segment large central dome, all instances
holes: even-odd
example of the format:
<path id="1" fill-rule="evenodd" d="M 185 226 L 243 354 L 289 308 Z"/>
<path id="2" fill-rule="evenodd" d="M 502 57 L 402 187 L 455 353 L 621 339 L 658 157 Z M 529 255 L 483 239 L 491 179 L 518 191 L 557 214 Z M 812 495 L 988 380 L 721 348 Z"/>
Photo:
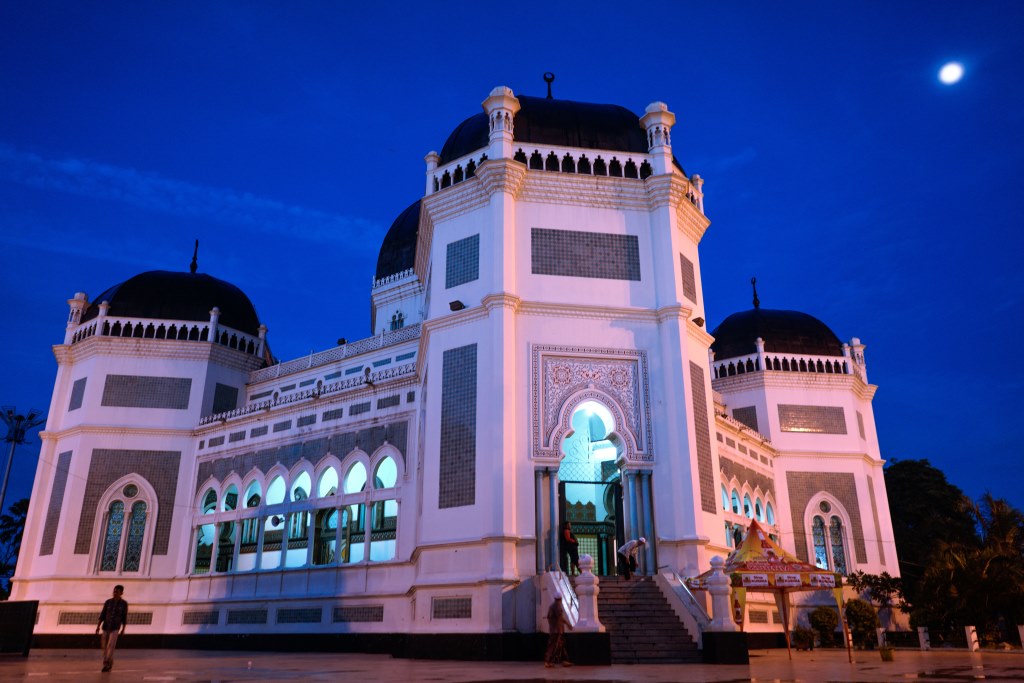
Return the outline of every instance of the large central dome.
<path id="1" fill-rule="evenodd" d="M 221 312 L 219 320 L 222 325 L 254 336 L 258 335 L 260 324 L 254 306 L 241 289 L 229 283 L 206 274 L 164 271 L 148 271 L 135 276 L 106 290 L 97 297 L 82 316 L 82 323 L 99 315 L 98 305 L 104 301 L 110 303 L 109 316 L 167 320 L 208 321 L 212 307 L 218 307 Z"/>
<path id="2" fill-rule="evenodd" d="M 514 140 L 519 143 L 606 150 L 646 154 L 649 148 L 645 133 L 635 113 L 618 105 L 598 104 L 525 96 L 516 96 L 521 107 L 514 120 Z M 440 164 L 444 164 L 488 146 L 489 125 L 487 115 L 482 112 L 463 121 L 449 136 L 440 153 Z"/>

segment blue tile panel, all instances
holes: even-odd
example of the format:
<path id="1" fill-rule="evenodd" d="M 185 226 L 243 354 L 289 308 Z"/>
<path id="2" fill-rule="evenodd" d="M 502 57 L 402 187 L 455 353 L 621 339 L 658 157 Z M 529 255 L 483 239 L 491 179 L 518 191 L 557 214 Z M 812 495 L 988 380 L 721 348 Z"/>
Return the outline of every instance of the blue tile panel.
<path id="1" fill-rule="evenodd" d="M 276 433 L 290 429 L 292 426 L 292 421 L 290 420 L 280 422 L 273 424 L 273 432 Z"/>
<path id="2" fill-rule="evenodd" d="M 400 362 L 404 360 L 408 360 L 415 357 L 416 353 L 415 351 L 411 352 L 405 353 L 396 356 L 396 362 Z"/>
<path id="3" fill-rule="evenodd" d="M 293 383 L 288 385 L 280 387 L 280 392 L 285 392 L 293 390 L 296 388 L 296 385 L 297 384 Z"/>
<path id="4" fill-rule="evenodd" d="M 392 362 L 392 358 L 387 358 L 372 362 L 373 367 L 381 367 L 386 365 L 390 365 Z"/>
<path id="5" fill-rule="evenodd" d="M 98 622 L 100 611 L 60 611 L 58 617 L 58 625 L 93 625 Z M 152 625 L 153 612 L 143 612 L 130 610 L 126 622 L 129 625 Z"/>
<path id="6" fill-rule="evenodd" d="M 755 406 L 745 407 L 733 409 L 733 418 L 739 422 L 747 426 L 756 431 L 758 431 L 758 426 L 757 415 Z"/>
<path id="7" fill-rule="evenodd" d="M 301 388 L 309 386 L 313 384 L 317 381 L 316 378 L 311 379 L 305 380 L 300 382 L 298 386 Z"/>
<path id="8" fill-rule="evenodd" d="M 477 280 L 479 276 L 479 234 L 449 243 L 446 248 L 446 289 Z"/>
<path id="9" fill-rule="evenodd" d="M 432 601 L 432 619 L 468 619 L 472 618 L 472 601 L 471 597 L 455 597 L 445 598 L 435 597 Z"/>
<path id="10" fill-rule="evenodd" d="M 112 483 L 128 474 L 135 474 L 147 480 L 157 494 L 158 514 L 155 526 L 147 526 L 147 533 L 154 533 L 153 555 L 167 555 L 169 537 L 175 501 L 181 453 L 176 451 L 121 450 L 115 449 L 93 449 L 74 550 L 75 554 L 88 554 L 93 546 L 92 532 L 100 499 Z"/>
<path id="11" fill-rule="evenodd" d="M 40 556 L 52 555 L 55 543 L 55 538 L 60 518 L 69 470 L 71 465 L 72 452 L 68 451 L 59 454 L 57 464 L 52 483 L 45 524 L 40 547 Z"/>
<path id="12" fill-rule="evenodd" d="M 246 434 L 245 429 L 237 432 L 233 432 L 229 434 L 228 439 L 229 443 L 235 443 L 244 440 Z"/>
<path id="13" fill-rule="evenodd" d="M 238 407 L 238 398 L 239 390 L 237 387 L 216 383 L 215 387 L 212 411 L 213 415 L 234 410 Z"/>
<path id="14" fill-rule="evenodd" d="M 281 624 L 288 623 L 321 623 L 323 613 L 322 608 L 281 608 L 277 610 L 277 623 Z"/>
<path id="15" fill-rule="evenodd" d="M 680 254 L 680 261 L 683 295 L 692 302 L 696 303 L 697 298 L 695 280 L 695 271 L 694 264 L 682 254 Z"/>
<path id="16" fill-rule="evenodd" d="M 342 607 L 335 607 L 333 611 L 333 622 L 337 623 L 358 622 L 384 622 L 384 605 L 362 605 L 364 606 Z"/>
<path id="17" fill-rule="evenodd" d="M 788 432 L 832 434 L 847 434 L 847 428 L 843 407 L 828 406 L 778 404 L 781 431 Z"/>
<path id="18" fill-rule="evenodd" d="M 697 454 L 698 475 L 702 510 L 713 514 L 717 512 L 717 504 L 715 492 L 710 433 L 710 427 L 707 408 L 705 376 L 702 367 L 690 360 L 691 391 L 693 403 L 694 429 Z"/>
<path id="19" fill-rule="evenodd" d="M 263 436 L 267 434 L 270 428 L 266 425 L 261 425 L 263 426 L 252 428 L 249 433 L 250 438 Z"/>
<path id="20" fill-rule="evenodd" d="M 539 275 L 554 275 L 559 276 L 637 281 L 641 280 L 638 237 L 629 235 L 532 228 L 531 239 L 532 273 Z"/>
<path id="21" fill-rule="evenodd" d="M 267 624 L 268 609 L 240 609 L 238 610 L 228 610 L 227 624 Z"/>
<path id="22" fill-rule="evenodd" d="M 255 468 L 265 473 L 278 462 L 290 470 L 303 457 L 315 466 L 329 453 L 341 458 L 357 448 L 366 453 L 374 453 L 385 441 L 395 446 L 404 456 L 407 446 L 408 423 L 404 420 L 384 425 L 378 425 L 354 431 L 333 434 L 328 437 L 321 437 L 280 446 L 251 451 L 199 463 L 194 492 L 199 493 L 199 486 L 211 477 L 223 482 L 232 472 L 243 476 Z"/>
<path id="23" fill-rule="evenodd" d="M 345 370 L 345 375 L 351 375 L 359 373 L 363 370 L 363 366 L 361 364 L 360 366 L 352 367 Z"/>
<path id="24" fill-rule="evenodd" d="M 270 397 L 273 393 L 273 391 L 270 390 L 255 394 L 250 397 L 250 400 L 254 401 Z"/>
<path id="25" fill-rule="evenodd" d="M 187 410 L 192 378 L 115 375 L 107 375 L 100 405 L 107 407 L 124 407 Z"/>
<path id="26" fill-rule="evenodd" d="M 864 422 L 863 415 L 860 411 L 856 411 L 856 415 L 857 419 L 859 435 L 861 439 L 866 439 L 865 428 Z"/>
<path id="27" fill-rule="evenodd" d="M 368 401 L 363 403 L 354 404 L 350 407 L 349 412 L 350 416 L 354 416 L 368 412 L 371 410 L 371 403 Z"/>
<path id="28" fill-rule="evenodd" d="M 183 614 L 182 625 L 218 625 L 220 610 L 187 610 Z"/>
<path id="29" fill-rule="evenodd" d="M 344 418 L 344 408 L 338 408 L 326 411 L 322 415 L 322 421 L 331 421 Z"/>
<path id="30" fill-rule="evenodd" d="M 401 396 L 397 394 L 392 396 L 379 398 L 377 402 L 377 409 L 382 409 L 397 406 L 401 403 Z"/>
<path id="31" fill-rule="evenodd" d="M 330 373 L 324 376 L 325 381 L 330 381 L 341 377 L 342 373 L 341 371 L 335 371 L 337 372 Z"/>
<path id="32" fill-rule="evenodd" d="M 411 403 L 415 401 L 415 391 L 409 391 L 408 393 L 407 391 L 406 399 L 407 403 Z"/>
<path id="33" fill-rule="evenodd" d="M 225 443 L 225 436 L 212 437 L 214 438 L 209 439 L 209 445 L 211 448 L 220 446 Z"/>
<path id="34" fill-rule="evenodd" d="M 302 427 L 311 425 L 316 423 L 318 417 L 314 414 L 311 415 L 301 416 L 297 418 L 297 422 L 296 423 L 297 427 Z"/>
<path id="35" fill-rule="evenodd" d="M 68 408 L 68 412 L 78 409 L 82 407 L 87 378 L 84 377 L 74 381 Z"/>
<path id="36" fill-rule="evenodd" d="M 440 433 L 439 492 L 438 506 L 443 509 L 475 504 L 476 411 L 477 407 L 477 344 L 472 344 L 445 351 L 443 355 Z"/>

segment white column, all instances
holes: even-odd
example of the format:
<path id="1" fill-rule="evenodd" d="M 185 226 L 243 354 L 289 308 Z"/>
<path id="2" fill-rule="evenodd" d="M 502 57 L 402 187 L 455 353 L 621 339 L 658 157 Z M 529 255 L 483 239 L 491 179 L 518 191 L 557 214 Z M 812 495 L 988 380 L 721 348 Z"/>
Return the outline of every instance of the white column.
<path id="1" fill-rule="evenodd" d="M 971 625 L 965 627 L 965 631 L 968 651 L 975 652 L 980 651 L 980 646 L 977 634 L 976 627 Z"/>
<path id="2" fill-rule="evenodd" d="M 675 115 L 669 111 L 667 105 L 662 102 L 653 102 L 646 107 L 645 114 L 639 121 L 647 133 L 653 173 L 657 176 L 672 173 L 673 164 L 670 131 L 676 120 Z"/>
<path id="3" fill-rule="evenodd" d="M 543 532 L 543 479 L 544 475 L 543 470 L 537 469 L 535 472 L 535 527 L 536 549 L 536 568 L 538 575 L 544 572 L 545 565 L 544 561 Z"/>
<path id="4" fill-rule="evenodd" d="M 550 553 L 548 559 L 548 567 L 553 571 L 559 571 L 558 542 L 557 530 L 558 523 L 556 489 L 556 470 L 548 469 L 549 485 L 549 533 Z"/>
<path id="5" fill-rule="evenodd" d="M 436 151 L 431 151 L 426 155 L 424 159 L 426 163 L 426 179 L 425 196 L 428 196 L 434 192 L 434 188 L 435 176 L 434 171 L 437 169 L 440 158 Z"/>
<path id="6" fill-rule="evenodd" d="M 511 159 L 513 155 L 513 129 L 514 117 L 521 105 L 511 89 L 505 86 L 498 86 L 491 91 L 489 96 L 482 104 L 484 111 L 488 114 L 489 124 L 489 138 L 488 159 Z"/>
<path id="7" fill-rule="evenodd" d="M 927 651 L 931 649 L 930 644 L 930 635 L 927 627 L 917 627 L 919 638 L 919 646 L 921 650 Z M 1020 628 L 1024 628 L 1024 627 L 1017 627 Z"/>

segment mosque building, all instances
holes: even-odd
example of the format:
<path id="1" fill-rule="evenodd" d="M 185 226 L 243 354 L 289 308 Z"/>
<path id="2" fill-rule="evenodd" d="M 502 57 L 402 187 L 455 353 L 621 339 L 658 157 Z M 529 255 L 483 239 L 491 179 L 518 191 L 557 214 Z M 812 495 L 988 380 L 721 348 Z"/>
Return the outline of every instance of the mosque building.
<path id="1" fill-rule="evenodd" d="M 731 551 L 752 518 L 797 557 L 835 571 L 899 574 L 863 346 L 857 337 L 844 344 L 824 322 L 804 313 L 759 307 L 730 315 L 711 333 L 707 332 L 699 246 L 708 225 L 700 175 L 687 175 L 674 113 L 657 101 L 638 116 L 624 107 L 524 96 L 498 86 L 426 161 L 424 193 L 398 216 L 382 242 L 371 292 L 372 335 L 303 357 L 279 361 L 271 354 L 265 320 L 241 289 L 205 273 L 158 271 L 141 273 L 94 296 L 74 294 L 62 342 L 53 347 L 58 367 L 12 599 L 40 601 L 36 633 L 48 638 L 90 633 L 113 583 L 124 584 L 131 603 L 130 633 L 165 637 L 326 634 L 411 638 L 457 633 L 501 638 L 537 631 L 538 577 L 560 565 L 559 532 L 568 520 L 599 578 L 615 574 L 616 549 L 630 538 L 646 537 L 639 572 L 694 576 Z M 748 602 L 747 628 L 781 631 L 772 602 Z"/>

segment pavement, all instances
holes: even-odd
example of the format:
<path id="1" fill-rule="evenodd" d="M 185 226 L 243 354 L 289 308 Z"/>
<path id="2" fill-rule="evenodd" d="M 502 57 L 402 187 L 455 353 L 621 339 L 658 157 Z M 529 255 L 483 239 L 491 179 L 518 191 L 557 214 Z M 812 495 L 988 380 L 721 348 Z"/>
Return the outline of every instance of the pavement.
<path id="1" fill-rule="evenodd" d="M 855 652 L 852 665 L 843 650 L 795 651 L 791 662 L 784 650 L 752 651 L 749 665 L 629 665 L 560 667 L 547 669 L 539 662 L 482 662 L 394 659 L 386 655 L 313 653 L 229 652 L 174 650 L 125 650 L 117 652 L 112 673 L 100 673 L 100 650 L 35 650 L 26 657 L 0 655 L 0 681 L 7 683 L 162 681 L 225 683 L 236 681 L 353 681 L 463 683 L 476 681 L 538 683 L 545 681 L 665 683 L 700 681 L 724 683 L 822 681 L 852 682 L 913 681 L 1024 681 L 1024 655 L 1021 651 L 989 652 L 896 650 L 894 662 L 883 662 L 876 651 Z"/>

